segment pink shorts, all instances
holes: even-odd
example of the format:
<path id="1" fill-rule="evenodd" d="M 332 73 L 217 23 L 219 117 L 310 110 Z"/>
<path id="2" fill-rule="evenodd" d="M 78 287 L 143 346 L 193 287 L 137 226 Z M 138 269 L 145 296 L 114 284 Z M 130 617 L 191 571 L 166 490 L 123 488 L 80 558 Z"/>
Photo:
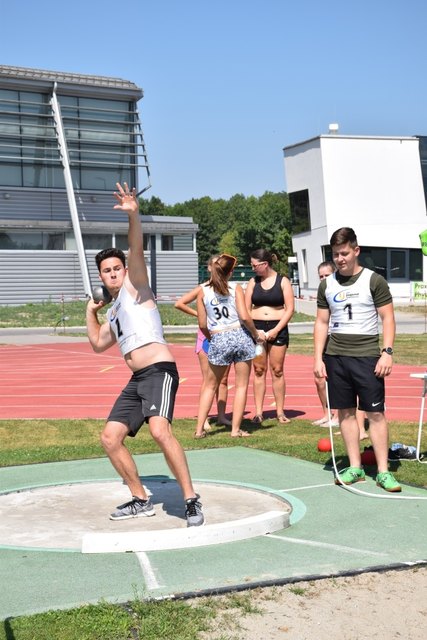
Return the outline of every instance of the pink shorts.
<path id="1" fill-rule="evenodd" d="M 197 354 L 201 351 L 203 347 L 203 343 L 205 339 L 205 337 L 201 330 L 199 329 L 198 329 L 195 348 L 195 353 Z"/>

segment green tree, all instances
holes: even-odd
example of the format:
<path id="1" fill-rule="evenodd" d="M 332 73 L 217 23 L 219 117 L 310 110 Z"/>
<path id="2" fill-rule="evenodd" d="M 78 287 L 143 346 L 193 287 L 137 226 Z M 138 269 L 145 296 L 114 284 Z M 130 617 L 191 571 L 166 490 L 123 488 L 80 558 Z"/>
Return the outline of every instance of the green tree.
<path id="1" fill-rule="evenodd" d="M 238 251 L 236 240 L 236 233 L 234 229 L 230 229 L 225 232 L 220 240 L 219 245 L 219 253 L 224 253 L 235 256 L 237 257 Z"/>
<path id="2" fill-rule="evenodd" d="M 197 247 L 200 265 L 205 264 L 212 254 L 223 252 L 234 254 L 240 262 L 249 263 L 251 251 L 259 248 L 265 248 L 277 254 L 282 272 L 287 268 L 287 258 L 292 253 L 291 232 L 291 220 L 288 196 L 285 192 L 274 193 L 266 192 L 259 197 L 235 194 L 228 200 L 221 199 L 213 200 L 208 196 L 166 206 L 158 197 L 153 197 L 149 200 L 140 199 L 140 210 L 142 214 L 149 215 L 189 216 L 199 226 L 197 237 Z"/>
<path id="3" fill-rule="evenodd" d="M 142 198 L 139 199 L 139 210 L 141 215 L 171 215 L 167 212 L 168 206 L 163 203 L 161 199 L 153 195 L 149 200 Z"/>

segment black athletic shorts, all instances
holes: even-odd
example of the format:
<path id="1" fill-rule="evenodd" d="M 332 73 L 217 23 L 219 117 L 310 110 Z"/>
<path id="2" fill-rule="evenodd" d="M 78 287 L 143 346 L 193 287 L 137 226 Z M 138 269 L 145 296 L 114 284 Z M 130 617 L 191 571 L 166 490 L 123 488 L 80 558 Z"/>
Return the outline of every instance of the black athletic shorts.
<path id="1" fill-rule="evenodd" d="M 116 401 L 107 420 L 123 423 L 128 426 L 129 436 L 134 437 L 144 422 L 148 422 L 149 418 L 153 416 L 162 416 L 172 423 L 175 399 L 179 383 L 179 377 L 175 362 L 158 362 L 134 373 Z"/>
<path id="2" fill-rule="evenodd" d="M 324 355 L 324 360 L 326 367 L 330 406 L 336 409 L 346 409 L 357 407 L 361 410 L 369 412 L 385 412 L 385 389 L 384 378 L 377 377 L 374 372 L 378 357 L 361 357 Z"/>
<path id="3" fill-rule="evenodd" d="M 268 343 L 277 346 L 289 346 L 289 336 L 288 325 L 281 329 L 277 336 L 275 340 Z M 276 327 L 280 320 L 274 320 L 270 321 L 264 320 L 254 320 L 255 327 L 259 330 L 266 332 Z"/>

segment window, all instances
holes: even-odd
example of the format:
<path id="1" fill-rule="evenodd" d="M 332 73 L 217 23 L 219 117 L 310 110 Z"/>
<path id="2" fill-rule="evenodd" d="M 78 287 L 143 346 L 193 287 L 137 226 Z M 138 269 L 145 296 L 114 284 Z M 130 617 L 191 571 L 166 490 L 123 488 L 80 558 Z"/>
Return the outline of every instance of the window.
<path id="1" fill-rule="evenodd" d="M 193 235 L 165 235 L 167 234 L 161 236 L 161 251 L 193 251 Z"/>
<path id="2" fill-rule="evenodd" d="M 422 281 L 422 249 L 385 248 L 377 247 L 361 247 L 361 252 L 359 258 L 360 264 L 380 274 L 389 282 L 397 282 Z"/>
<path id="3" fill-rule="evenodd" d="M 388 265 L 389 279 L 392 281 L 405 281 L 409 279 L 409 255 L 407 250 L 390 249 L 388 252 Z"/>
<path id="4" fill-rule="evenodd" d="M 123 251 L 127 251 L 129 247 L 127 234 L 115 234 L 115 247 L 120 249 Z M 144 251 L 148 251 L 150 246 L 150 237 L 148 234 L 144 234 L 143 239 L 143 245 Z"/>
<path id="5" fill-rule="evenodd" d="M 64 180 L 48 95 L 35 92 L 0 90 L 0 157 L 2 161 L 1 184 L 5 186 L 48 187 L 64 187 Z"/>
<path id="6" fill-rule="evenodd" d="M 85 250 L 101 250 L 105 248 L 109 248 L 113 246 L 112 243 L 112 237 L 111 233 L 109 234 L 82 234 L 83 243 Z"/>
<path id="7" fill-rule="evenodd" d="M 301 256 L 301 260 L 302 272 L 301 276 L 302 282 L 306 284 L 308 281 L 307 257 L 307 253 L 306 249 L 302 249 Z"/>
<path id="8" fill-rule="evenodd" d="M 65 239 L 63 233 L 39 231 L 0 231 L 0 250 L 63 250 Z"/>
<path id="9" fill-rule="evenodd" d="M 309 193 L 307 189 L 290 193 L 289 194 L 289 200 L 291 213 L 292 227 L 292 234 L 297 234 L 310 231 L 311 227 L 310 216 Z"/>
<path id="10" fill-rule="evenodd" d="M 137 116 L 133 110 L 133 103 L 126 101 L 59 96 L 63 121 L 69 152 L 73 181 L 78 188 L 111 191 L 115 189 L 116 182 L 135 184 L 135 167 L 138 163 L 138 156 L 135 131 Z"/>
<path id="11" fill-rule="evenodd" d="M 138 115 L 131 100 L 112 100 L 67 96 L 58 96 L 69 156 L 74 189 L 113 191 L 117 182 L 135 184 L 137 167 L 145 164 L 146 158 L 139 150 L 141 146 Z M 0 157 L 2 164 L 0 182 L 1 186 L 17 186 L 51 188 L 65 188 L 63 169 L 56 137 L 49 92 L 43 93 L 0 89 Z"/>
<path id="12" fill-rule="evenodd" d="M 387 279 L 387 249 L 379 247 L 361 247 L 361 252 L 359 258 L 359 263 L 363 266 L 368 268 L 378 273 Z"/>
<path id="13" fill-rule="evenodd" d="M 422 253 L 421 249 L 409 249 L 409 279 L 412 281 L 423 281 L 423 260 Z"/>

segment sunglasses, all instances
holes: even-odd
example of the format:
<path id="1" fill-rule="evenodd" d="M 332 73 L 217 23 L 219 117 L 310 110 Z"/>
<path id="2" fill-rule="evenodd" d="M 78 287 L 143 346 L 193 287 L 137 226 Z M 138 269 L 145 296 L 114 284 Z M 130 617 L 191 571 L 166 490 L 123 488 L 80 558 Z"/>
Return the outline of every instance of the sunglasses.
<path id="1" fill-rule="evenodd" d="M 231 265 L 230 267 L 230 271 L 233 270 L 237 262 L 237 258 L 228 254 L 221 254 L 218 259 L 218 261 L 222 259 L 224 259 Z"/>

